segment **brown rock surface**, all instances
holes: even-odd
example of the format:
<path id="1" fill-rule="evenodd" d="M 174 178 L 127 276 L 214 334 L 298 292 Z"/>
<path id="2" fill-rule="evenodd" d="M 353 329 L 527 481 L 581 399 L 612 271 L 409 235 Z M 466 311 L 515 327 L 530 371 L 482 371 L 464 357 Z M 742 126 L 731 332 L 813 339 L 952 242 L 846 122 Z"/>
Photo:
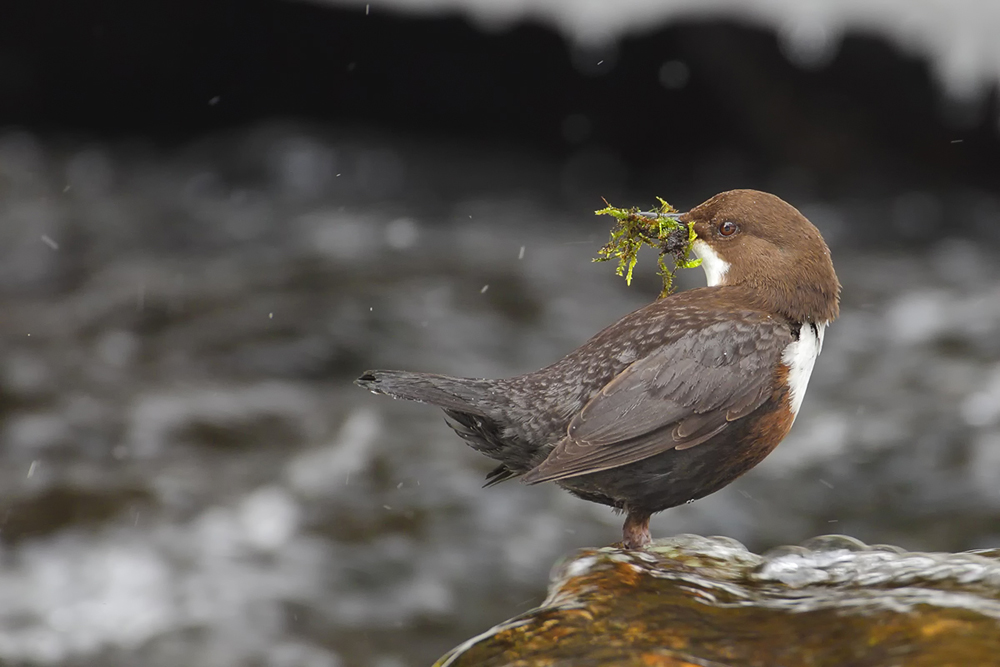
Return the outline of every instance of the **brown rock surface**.
<path id="1" fill-rule="evenodd" d="M 683 535 L 658 541 L 646 550 L 584 549 L 560 563 L 554 570 L 548 597 L 541 606 L 513 618 L 460 645 L 438 661 L 437 667 L 518 665 L 523 666 L 599 665 L 677 667 L 765 666 L 891 666 L 1000 665 L 1000 550 L 954 553 L 913 553 L 889 546 L 868 546 L 844 536 L 822 536 L 795 547 L 783 547 L 758 556 L 729 538 Z"/>

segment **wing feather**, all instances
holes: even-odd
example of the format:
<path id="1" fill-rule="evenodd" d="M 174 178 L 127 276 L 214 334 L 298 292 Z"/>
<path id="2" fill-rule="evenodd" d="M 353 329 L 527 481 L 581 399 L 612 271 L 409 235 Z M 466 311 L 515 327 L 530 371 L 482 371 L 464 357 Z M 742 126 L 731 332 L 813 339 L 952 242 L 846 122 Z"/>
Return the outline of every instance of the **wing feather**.
<path id="1" fill-rule="evenodd" d="M 670 341 L 629 365 L 591 398 L 569 424 L 566 435 L 543 462 L 524 476 L 525 483 L 536 483 L 593 473 L 634 463 L 671 449 L 683 450 L 704 443 L 727 428 L 729 423 L 749 414 L 762 405 L 773 392 L 773 370 L 786 346 L 794 340 L 789 326 L 754 310 L 737 317 L 719 318 Z"/>

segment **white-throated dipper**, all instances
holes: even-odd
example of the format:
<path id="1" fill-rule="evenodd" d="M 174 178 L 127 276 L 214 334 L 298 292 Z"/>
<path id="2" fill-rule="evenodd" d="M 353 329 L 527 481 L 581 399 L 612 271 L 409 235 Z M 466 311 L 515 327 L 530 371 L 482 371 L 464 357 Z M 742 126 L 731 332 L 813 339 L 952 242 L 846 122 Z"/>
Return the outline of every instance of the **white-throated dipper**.
<path id="1" fill-rule="evenodd" d="M 627 315 L 554 364 L 531 373 L 507 379 L 472 379 L 399 371 L 368 371 L 355 382 L 363 388 L 395 398 L 425 402 L 443 408 L 453 429 L 472 447 L 501 463 L 488 477 L 487 486 L 518 476 L 528 484 L 553 481 L 577 496 L 626 512 L 622 541 L 627 548 L 640 548 L 650 541 L 648 525 L 651 514 L 706 496 L 722 488 L 763 460 L 789 432 L 803 399 L 828 324 L 838 316 L 840 287 L 828 248 L 818 230 L 799 211 L 776 196 L 752 190 L 732 190 L 718 195 L 677 218 L 692 225 L 697 236 L 692 249 L 701 258 L 709 286 L 667 296 Z"/>

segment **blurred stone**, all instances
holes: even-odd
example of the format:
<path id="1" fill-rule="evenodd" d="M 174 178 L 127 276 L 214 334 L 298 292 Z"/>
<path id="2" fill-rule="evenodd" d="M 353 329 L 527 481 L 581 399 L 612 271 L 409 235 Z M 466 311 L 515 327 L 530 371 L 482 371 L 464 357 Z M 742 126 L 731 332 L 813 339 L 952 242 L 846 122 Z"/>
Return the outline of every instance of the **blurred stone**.
<path id="1" fill-rule="evenodd" d="M 79 530 L 99 526 L 130 510 L 148 506 L 151 500 L 148 490 L 137 486 L 129 480 L 124 480 L 113 486 L 109 484 L 102 488 L 88 488 L 81 485 L 68 485 L 50 484 L 36 492 L 26 492 L 16 496 L 9 493 L 0 502 L 0 535 L 5 545 L 27 542 L 48 536 L 57 535 L 66 530 Z M 33 477 L 43 480 L 55 477 L 48 462 L 36 462 Z M 25 470 L 31 470 L 31 466 L 25 466 Z"/>
<path id="2" fill-rule="evenodd" d="M 301 441 L 315 425 L 308 418 L 310 400 L 300 388 L 273 382 L 241 388 L 205 389 L 145 397 L 133 408 L 129 438 L 135 456 L 155 456 L 167 450 L 170 445 L 182 443 L 214 447 L 234 446 L 251 448 L 277 442 L 283 446 Z"/>
<path id="3" fill-rule="evenodd" d="M 697 665 L 798 666 L 862 664 L 923 666 L 995 664 L 1000 653 L 1000 560 L 995 552 L 963 553 L 910 553 L 892 546 L 868 546 L 850 537 L 831 535 L 811 539 L 803 545 L 776 549 L 759 557 L 729 538 L 682 535 L 658 541 L 645 551 L 624 551 L 613 547 L 583 550 L 556 566 L 547 599 L 539 607 L 519 615 L 453 649 L 436 663 L 437 667 L 572 664 L 631 666 L 693 667 Z"/>

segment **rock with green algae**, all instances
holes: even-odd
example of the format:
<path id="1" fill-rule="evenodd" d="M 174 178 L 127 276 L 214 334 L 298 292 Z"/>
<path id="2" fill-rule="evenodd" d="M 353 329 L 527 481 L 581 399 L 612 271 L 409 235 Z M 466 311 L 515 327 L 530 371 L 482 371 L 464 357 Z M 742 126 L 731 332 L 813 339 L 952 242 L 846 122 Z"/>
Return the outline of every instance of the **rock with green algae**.
<path id="1" fill-rule="evenodd" d="M 515 617 L 456 647 L 437 662 L 436 667 L 548 666 L 739 667 L 905 666 L 909 667 L 1000 666 L 1000 549 L 960 553 L 911 553 L 892 546 L 868 546 L 847 536 L 821 536 L 796 547 L 783 547 L 758 556 L 730 538 L 684 535 L 657 541 L 641 552 L 609 548 L 582 550 L 556 566 L 547 599 L 539 607 Z"/>

